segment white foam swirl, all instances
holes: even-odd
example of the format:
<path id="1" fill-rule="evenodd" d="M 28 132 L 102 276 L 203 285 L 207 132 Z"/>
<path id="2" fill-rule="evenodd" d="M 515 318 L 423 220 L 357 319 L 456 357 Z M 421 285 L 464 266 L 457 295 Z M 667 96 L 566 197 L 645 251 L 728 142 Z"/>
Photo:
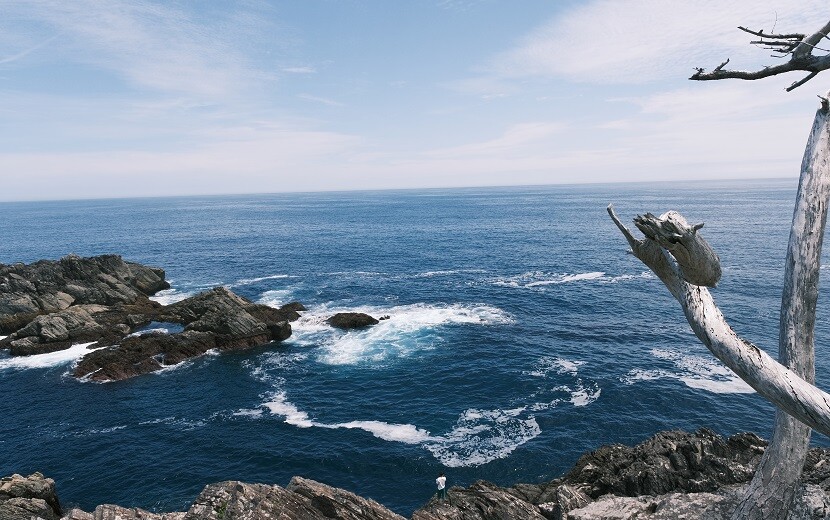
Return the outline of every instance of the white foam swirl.
<path id="1" fill-rule="evenodd" d="M 633 369 L 620 379 L 623 383 L 631 385 L 641 381 L 646 381 L 660 379 L 674 379 L 682 382 L 688 387 L 721 394 L 728 393 L 754 393 L 753 389 L 736 375 L 714 358 L 683 353 L 676 350 L 662 349 L 653 349 L 649 352 L 656 358 L 667 361 L 674 365 L 675 370 L 661 369 Z"/>

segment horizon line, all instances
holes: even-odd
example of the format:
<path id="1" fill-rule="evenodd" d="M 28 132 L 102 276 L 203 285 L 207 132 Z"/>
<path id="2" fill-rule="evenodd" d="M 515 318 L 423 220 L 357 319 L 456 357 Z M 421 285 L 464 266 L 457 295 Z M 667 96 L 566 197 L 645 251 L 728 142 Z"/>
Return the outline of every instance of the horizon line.
<path id="1" fill-rule="evenodd" d="M 212 197 L 288 195 L 300 195 L 334 193 L 369 193 L 458 190 L 473 189 L 541 188 L 547 187 L 590 186 L 649 184 L 678 184 L 701 183 L 742 182 L 798 180 L 798 176 L 707 179 L 678 179 L 656 180 L 608 181 L 590 181 L 578 183 L 558 183 L 554 182 L 541 184 L 508 184 L 445 186 L 402 187 L 398 188 L 297 190 L 252 192 L 198 193 L 151 195 L 119 196 L 85 197 L 80 198 L 4 199 L 0 198 L 0 204 L 47 202 L 73 202 L 157 199 Z"/>

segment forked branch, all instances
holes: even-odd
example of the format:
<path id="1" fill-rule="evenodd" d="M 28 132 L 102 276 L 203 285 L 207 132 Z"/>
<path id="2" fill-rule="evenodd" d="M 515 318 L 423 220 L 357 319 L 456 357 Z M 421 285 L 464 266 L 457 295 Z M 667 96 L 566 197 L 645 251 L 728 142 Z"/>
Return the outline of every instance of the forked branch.
<path id="1" fill-rule="evenodd" d="M 608 212 L 614 222 L 626 238 L 633 254 L 656 274 L 680 304 L 688 321 L 697 337 L 712 353 L 761 395 L 802 422 L 826 435 L 830 435 L 830 395 L 806 381 L 748 341 L 737 335 L 727 322 L 707 288 L 689 283 L 684 278 L 681 267 L 657 241 L 646 236 L 642 239 L 636 238 L 617 216 L 612 205 L 608 205 Z"/>
<path id="2" fill-rule="evenodd" d="M 830 55 L 816 55 L 815 51 L 830 52 L 830 50 L 818 46 L 819 42 L 830 34 L 830 21 L 824 27 L 812 34 L 806 35 L 798 33 L 784 34 L 765 33 L 763 30 L 755 31 L 740 26 L 740 30 L 761 38 L 750 43 L 772 51 L 779 57 L 785 57 L 789 55 L 789 60 L 779 65 L 765 67 L 759 70 L 752 71 L 732 70 L 723 68 L 730 61 L 727 60 L 709 72 L 702 68 L 697 68 L 695 73 L 689 79 L 702 81 L 726 79 L 732 78 L 736 79 L 755 80 L 794 71 L 807 71 L 808 75 L 790 85 L 786 90 L 790 91 L 802 85 L 824 70 L 830 69 Z"/>

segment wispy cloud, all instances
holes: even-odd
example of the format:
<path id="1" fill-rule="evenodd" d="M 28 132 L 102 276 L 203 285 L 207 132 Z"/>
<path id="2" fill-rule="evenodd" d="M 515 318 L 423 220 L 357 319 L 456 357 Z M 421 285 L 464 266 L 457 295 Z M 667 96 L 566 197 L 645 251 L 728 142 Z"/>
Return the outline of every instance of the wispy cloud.
<path id="1" fill-rule="evenodd" d="M 231 9 L 226 12 L 213 12 L 200 19 L 194 13 L 181 10 L 172 5 L 145 1 L 128 2 L 121 0 L 102 2 L 87 0 L 68 2 L 48 0 L 37 2 L 19 2 L 4 6 L 6 19 L 29 20 L 29 30 L 45 27 L 62 34 L 62 59 L 94 66 L 111 71 L 135 87 L 163 92 L 171 92 L 209 99 L 223 98 L 239 91 L 253 80 L 262 78 L 262 74 L 250 64 L 240 47 L 251 31 L 260 30 L 254 17 Z M 24 30 L 4 23 L 4 29 L 19 31 Z"/>
<path id="2" fill-rule="evenodd" d="M 528 147 L 549 142 L 553 137 L 564 129 L 564 125 L 557 122 L 533 122 L 517 124 L 507 128 L 501 136 L 491 140 L 429 151 L 424 154 L 428 157 L 439 158 L 451 158 L 455 159 L 482 156 L 490 157 L 497 156 L 504 156 L 509 157 L 526 151 Z"/>
<path id="3" fill-rule="evenodd" d="M 44 47 L 55 40 L 59 35 L 55 35 L 33 46 L 27 48 L 13 55 L 4 58 L 0 58 L 0 65 L 10 63 L 19 60 L 40 49 Z"/>
<path id="4" fill-rule="evenodd" d="M 343 103 L 327 98 L 304 93 L 302 93 L 297 95 L 297 97 L 304 100 L 322 104 L 329 106 L 343 106 Z"/>
<path id="5" fill-rule="evenodd" d="M 281 70 L 284 72 L 294 74 L 313 74 L 317 72 L 316 68 L 309 66 L 298 66 L 296 67 L 286 67 Z"/>
<path id="6" fill-rule="evenodd" d="M 767 53 L 749 45 L 750 36 L 737 30 L 738 25 L 785 31 L 807 32 L 819 29 L 825 22 L 830 11 L 824 0 L 735 0 L 728 2 L 717 0 L 681 0 L 669 2 L 661 0 L 633 0 L 622 2 L 611 0 L 593 0 L 570 9 L 537 28 L 519 41 L 516 46 L 495 57 L 487 67 L 489 73 L 498 78 L 548 77 L 598 83 L 639 83 L 661 79 L 689 77 L 696 66 L 712 68 L 730 56 L 735 67 L 751 67 L 774 60 Z"/>

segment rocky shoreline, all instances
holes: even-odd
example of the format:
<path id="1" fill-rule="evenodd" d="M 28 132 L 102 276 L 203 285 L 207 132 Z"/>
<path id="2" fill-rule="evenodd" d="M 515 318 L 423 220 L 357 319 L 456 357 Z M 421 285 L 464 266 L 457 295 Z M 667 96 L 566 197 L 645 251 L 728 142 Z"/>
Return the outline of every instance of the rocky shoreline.
<path id="1" fill-rule="evenodd" d="M 160 370 L 208 352 L 236 350 L 283 341 L 292 335 L 290 322 L 297 320 L 305 307 L 296 301 L 276 309 L 247 300 L 225 287 L 217 287 L 165 307 L 149 298 L 157 292 L 169 288 L 163 269 L 126 261 L 116 254 L 86 258 L 70 255 L 57 261 L 43 260 L 30 264 L 0 264 L 0 338 L 0 350 L 6 349 L 11 356 L 37 355 L 63 350 L 78 344 L 89 343 L 89 351 L 74 368 L 72 374 L 77 378 L 99 382 L 117 381 Z M 375 318 L 357 313 L 341 313 L 328 318 L 333 326 L 345 329 L 370 326 L 379 322 Z M 141 332 L 154 324 L 174 324 L 184 329 L 178 333 Z"/>
<path id="2" fill-rule="evenodd" d="M 750 479 L 767 443 L 752 433 L 736 434 L 726 439 L 706 429 L 692 433 L 673 431 L 661 432 L 636 446 L 608 445 L 583 455 L 565 476 L 545 483 L 503 487 L 480 480 L 465 488 L 451 487 L 448 501 L 440 502 L 434 498 L 412 514 L 412 520 L 484 520 L 529 519 L 533 520 L 726 519 L 741 495 L 742 486 Z M 62 510 L 53 480 L 36 473 L 27 477 L 16 475 L 0 479 L 0 520 L 103 520 L 107 519 L 184 520 L 264 519 L 307 520 L 339 519 L 348 520 L 400 520 L 404 518 L 371 499 L 302 477 L 294 477 L 286 486 L 228 481 L 207 485 L 186 512 L 153 512 L 107 504 L 98 506 L 92 513 L 76 509 Z M 830 518 L 830 449 L 812 448 L 804 469 L 803 485 L 790 516 L 791 520 Z"/>

